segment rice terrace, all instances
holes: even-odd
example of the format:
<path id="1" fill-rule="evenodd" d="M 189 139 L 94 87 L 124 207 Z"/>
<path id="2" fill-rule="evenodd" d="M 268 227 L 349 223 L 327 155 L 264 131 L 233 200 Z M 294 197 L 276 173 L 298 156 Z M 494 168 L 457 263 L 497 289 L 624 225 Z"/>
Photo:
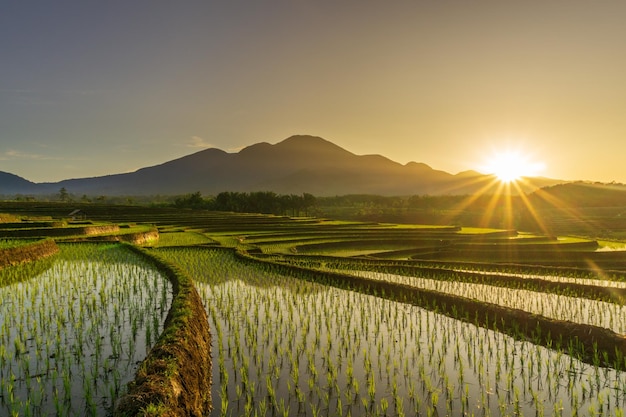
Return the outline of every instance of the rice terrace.
<path id="1" fill-rule="evenodd" d="M 0 417 L 626 417 L 626 18 L 626 0 L 508 1 L 254 1 L 33 1 L 2 1 L 0 21 Z"/>
<path id="2" fill-rule="evenodd" d="M 300 214 L 291 216 L 130 205 L 6 202 L 0 205 L 0 415 L 13 416 L 420 416 L 624 416 L 626 401 L 626 255 L 619 235 L 601 240 L 575 233 L 555 235 L 507 228 L 344 220 Z M 85 218 L 68 218 L 69 211 L 79 206 Z"/>

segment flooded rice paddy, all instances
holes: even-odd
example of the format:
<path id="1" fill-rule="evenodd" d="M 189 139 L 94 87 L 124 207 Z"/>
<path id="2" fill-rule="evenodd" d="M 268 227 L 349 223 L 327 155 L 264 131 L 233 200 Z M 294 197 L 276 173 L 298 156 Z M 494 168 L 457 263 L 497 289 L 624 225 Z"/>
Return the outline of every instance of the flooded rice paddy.
<path id="1" fill-rule="evenodd" d="M 304 416 L 355 416 L 360 415 L 433 416 L 456 415 L 495 416 L 558 416 L 623 415 L 626 404 L 626 372 L 584 364 L 564 353 L 516 340 L 506 335 L 443 316 L 416 306 L 276 274 L 257 266 L 239 263 L 231 253 L 217 250 L 186 250 L 169 249 L 162 252 L 188 270 L 193 276 L 206 305 L 213 334 L 213 415 Z"/>
<path id="2" fill-rule="evenodd" d="M 54 259 L 0 271 L 0 282 L 20 282 L 0 287 L 0 415 L 12 416 L 105 416 L 111 414 L 116 399 L 125 392 L 126 384 L 133 379 L 138 365 L 161 332 L 163 323 L 171 302 L 171 285 L 156 269 L 139 256 L 120 246 L 83 244 L 79 245 L 62 245 L 61 253 Z"/>

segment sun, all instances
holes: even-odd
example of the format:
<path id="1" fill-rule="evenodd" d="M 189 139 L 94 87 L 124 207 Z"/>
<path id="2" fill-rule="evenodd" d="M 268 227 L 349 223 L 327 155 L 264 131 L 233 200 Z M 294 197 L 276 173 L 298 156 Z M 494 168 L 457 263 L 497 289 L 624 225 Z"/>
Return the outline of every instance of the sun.
<path id="1" fill-rule="evenodd" d="M 544 167 L 542 163 L 532 161 L 528 155 L 516 150 L 508 149 L 510 150 L 498 151 L 493 153 L 486 164 L 485 169 L 488 173 L 496 176 L 498 180 L 504 183 L 509 183 L 517 181 L 524 177 L 530 177 L 538 175 L 542 171 Z"/>

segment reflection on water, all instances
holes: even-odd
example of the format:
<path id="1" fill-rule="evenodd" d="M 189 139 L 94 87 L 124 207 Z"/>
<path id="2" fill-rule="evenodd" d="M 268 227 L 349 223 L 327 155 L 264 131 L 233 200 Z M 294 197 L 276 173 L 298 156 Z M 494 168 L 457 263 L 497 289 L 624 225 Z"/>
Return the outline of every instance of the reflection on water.
<path id="1" fill-rule="evenodd" d="M 139 362 L 146 356 L 147 350 L 157 339 L 171 302 L 171 285 L 159 272 L 136 255 L 120 247 L 103 249 L 94 245 L 63 246 L 62 252 L 44 272 L 27 280 L 0 289 L 0 415 L 94 415 L 101 416 L 110 415 L 116 398 L 125 392 L 125 385 L 133 379 Z"/>
<path id="2" fill-rule="evenodd" d="M 253 266 L 238 264 L 227 254 L 217 251 L 206 254 L 203 268 L 190 269 L 196 278 L 210 318 L 213 335 L 213 415 L 354 415 L 575 415 L 614 415 L 625 408 L 626 373 L 583 364 L 566 355 L 424 310 L 418 307 L 270 273 Z M 228 269 L 229 280 L 219 279 L 223 269 Z"/>

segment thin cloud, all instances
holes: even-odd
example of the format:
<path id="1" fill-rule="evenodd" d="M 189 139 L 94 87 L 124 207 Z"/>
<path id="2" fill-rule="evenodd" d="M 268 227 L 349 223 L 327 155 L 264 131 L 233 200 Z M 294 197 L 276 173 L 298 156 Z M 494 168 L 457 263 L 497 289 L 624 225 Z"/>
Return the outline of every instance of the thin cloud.
<path id="1" fill-rule="evenodd" d="M 187 143 L 187 147 L 194 148 L 206 148 L 213 147 L 213 145 L 207 142 L 202 138 L 198 136 L 192 136 L 190 140 Z"/>
<path id="2" fill-rule="evenodd" d="M 83 161 L 89 159 L 82 157 L 63 157 L 47 155 L 32 153 L 23 152 L 18 150 L 8 150 L 4 152 L 0 152 L 0 161 L 16 161 L 20 160 L 37 161 Z"/>
<path id="3" fill-rule="evenodd" d="M 27 153 L 15 150 L 9 150 L 0 154 L 0 160 L 8 161 L 9 160 L 59 160 L 62 158 L 53 157 L 39 154 Z"/>

